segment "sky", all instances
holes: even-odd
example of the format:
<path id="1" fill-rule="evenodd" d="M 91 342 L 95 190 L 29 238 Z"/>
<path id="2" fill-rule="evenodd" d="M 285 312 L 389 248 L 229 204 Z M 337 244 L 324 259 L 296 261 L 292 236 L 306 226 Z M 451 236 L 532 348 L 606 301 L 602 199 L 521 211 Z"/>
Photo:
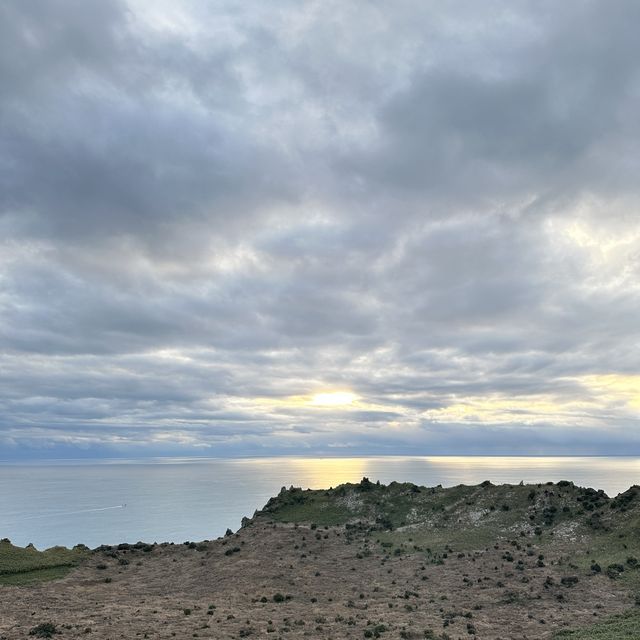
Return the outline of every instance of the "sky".
<path id="1" fill-rule="evenodd" d="M 640 454 L 640 38 L 640 4 L 634 0 L 501 1 L 345 0 L 10 0 L 0 3 L 0 460 L 88 457 L 433 454 Z"/>

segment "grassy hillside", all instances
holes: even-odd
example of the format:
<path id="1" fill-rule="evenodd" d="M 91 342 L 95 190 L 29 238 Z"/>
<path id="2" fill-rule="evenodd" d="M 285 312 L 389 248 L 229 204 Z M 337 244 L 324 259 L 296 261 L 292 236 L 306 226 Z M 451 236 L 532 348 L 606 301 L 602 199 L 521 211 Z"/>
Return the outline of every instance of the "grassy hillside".
<path id="1" fill-rule="evenodd" d="M 43 551 L 39 551 L 31 546 L 23 548 L 15 546 L 7 539 L 2 539 L 0 543 L 0 584 L 10 584 L 14 585 L 27 584 L 38 581 L 56 579 L 62 577 L 72 568 L 77 565 L 82 558 L 87 556 L 88 550 L 82 547 L 76 547 L 71 550 L 61 547 L 56 547 Z"/>
<path id="2" fill-rule="evenodd" d="M 449 488 L 436 487 L 426 488 L 409 483 L 373 484 L 365 478 L 360 483 L 343 485 L 327 490 L 282 489 L 279 495 L 269 500 L 264 509 L 256 514 L 281 522 L 314 523 L 318 525 L 342 525 L 359 521 L 381 530 L 458 530 L 462 527 L 477 531 L 485 529 L 492 533 L 523 530 L 537 535 L 579 527 L 581 533 L 590 536 L 615 532 L 631 535 L 640 531 L 640 487 L 635 486 L 612 500 L 602 491 L 578 487 L 568 481 L 533 485 L 493 485 L 488 481 L 476 486 L 461 485 Z"/>
<path id="3" fill-rule="evenodd" d="M 392 483 L 387 486 L 364 479 L 360 483 L 343 485 L 327 490 L 282 489 L 256 516 L 278 522 L 320 526 L 343 525 L 367 529 L 383 545 L 409 553 L 422 553 L 426 547 L 433 552 L 469 551 L 485 547 L 499 539 L 517 539 L 541 549 L 550 545 L 567 547 L 564 562 L 586 573 L 602 572 L 614 580 L 623 580 L 631 588 L 640 588 L 640 488 L 635 486 L 613 499 L 600 490 L 578 487 L 568 481 L 531 485 L 496 485 L 486 482 L 476 486 L 422 487 L 409 483 Z"/>

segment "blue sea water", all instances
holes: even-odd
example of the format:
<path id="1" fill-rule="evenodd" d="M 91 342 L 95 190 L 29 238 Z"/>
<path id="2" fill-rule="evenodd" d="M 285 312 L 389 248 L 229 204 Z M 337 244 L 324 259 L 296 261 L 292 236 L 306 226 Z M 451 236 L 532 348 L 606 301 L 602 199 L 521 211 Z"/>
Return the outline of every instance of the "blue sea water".
<path id="1" fill-rule="evenodd" d="M 427 486 L 441 485 L 476 484 L 488 479 L 495 483 L 532 483 L 568 479 L 580 485 L 603 488 L 611 497 L 640 481 L 640 457 L 416 457 L 296 458 L 284 457 L 251 459 L 179 459 L 75 461 L 0 464 L 0 538 L 6 537 L 21 546 L 31 543 L 40 549 L 56 545 L 71 546 L 81 542 L 91 547 L 105 544 L 143 540 L 151 542 L 212 539 L 224 533 L 227 527 L 237 529 L 243 516 L 250 516 L 283 486 L 300 486 L 304 488 L 327 488 L 345 482 L 357 482 L 364 476 L 381 482 L 408 481 Z"/>

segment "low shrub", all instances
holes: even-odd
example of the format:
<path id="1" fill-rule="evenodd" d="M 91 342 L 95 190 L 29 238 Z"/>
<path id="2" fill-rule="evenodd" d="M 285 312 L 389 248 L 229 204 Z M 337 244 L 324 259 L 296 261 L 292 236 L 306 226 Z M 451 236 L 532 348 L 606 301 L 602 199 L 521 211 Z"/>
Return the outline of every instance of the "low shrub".
<path id="1" fill-rule="evenodd" d="M 60 633 L 54 624 L 50 622 L 45 622 L 38 625 L 34 627 L 29 631 L 29 635 L 41 638 L 51 638 L 54 634 Z"/>

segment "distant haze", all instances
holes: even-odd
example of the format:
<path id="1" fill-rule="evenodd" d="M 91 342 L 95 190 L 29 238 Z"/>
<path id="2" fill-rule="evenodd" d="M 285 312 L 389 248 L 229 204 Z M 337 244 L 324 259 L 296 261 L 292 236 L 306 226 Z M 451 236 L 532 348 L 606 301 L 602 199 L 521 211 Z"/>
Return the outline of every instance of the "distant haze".
<path id="1" fill-rule="evenodd" d="M 443 454 L 640 454 L 640 3 L 634 1 L 400 1 L 6 0 L 0 4 L 0 460 L 59 457 Z"/>

